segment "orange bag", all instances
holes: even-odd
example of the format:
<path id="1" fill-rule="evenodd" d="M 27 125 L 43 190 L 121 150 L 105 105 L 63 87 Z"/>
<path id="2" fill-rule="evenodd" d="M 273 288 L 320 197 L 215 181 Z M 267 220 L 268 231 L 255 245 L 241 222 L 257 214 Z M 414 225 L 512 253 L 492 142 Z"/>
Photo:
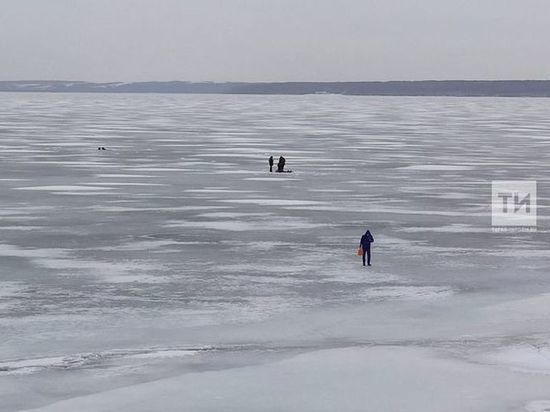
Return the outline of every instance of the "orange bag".
<path id="1" fill-rule="evenodd" d="M 363 251 L 362 247 L 359 247 L 357 250 L 357 256 L 361 256 L 363 255 Z"/>

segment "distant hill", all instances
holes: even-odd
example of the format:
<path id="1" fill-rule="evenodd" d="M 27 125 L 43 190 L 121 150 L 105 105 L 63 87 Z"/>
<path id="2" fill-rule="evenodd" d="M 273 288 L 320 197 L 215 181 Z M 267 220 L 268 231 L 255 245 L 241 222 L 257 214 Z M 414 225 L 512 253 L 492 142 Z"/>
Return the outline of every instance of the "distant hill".
<path id="1" fill-rule="evenodd" d="M 383 96 L 496 96 L 519 97 L 550 97 L 550 80 L 514 80 L 492 81 L 399 81 L 377 82 L 287 82 L 265 83 L 227 82 L 226 83 L 173 81 L 165 82 L 103 83 L 97 83 L 78 81 L 0 81 L 0 92 L 74 92 L 97 93 L 189 93 L 212 94 L 269 94 L 292 95 L 315 94 L 364 95 Z"/>

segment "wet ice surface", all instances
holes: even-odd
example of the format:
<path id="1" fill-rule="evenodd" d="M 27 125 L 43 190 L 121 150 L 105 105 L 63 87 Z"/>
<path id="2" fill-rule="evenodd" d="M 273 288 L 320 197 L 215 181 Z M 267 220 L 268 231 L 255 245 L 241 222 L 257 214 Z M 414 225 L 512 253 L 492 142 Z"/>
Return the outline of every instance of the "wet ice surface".
<path id="1" fill-rule="evenodd" d="M 48 406 L 55 410 L 134 410 L 123 387 L 140 383 L 142 410 L 171 409 L 151 402 L 164 396 L 177 404 L 185 395 L 190 410 L 364 410 L 365 401 L 345 379 L 356 380 L 378 409 L 430 410 L 415 381 L 421 375 L 437 401 L 432 410 L 453 410 L 457 391 L 470 397 L 465 410 L 542 410 L 550 404 L 550 303 L 548 215 L 548 185 L 550 101 L 544 99 L 388 98 L 321 96 L 257 96 L 0 94 L 0 331 L 0 411 L 11 411 Z M 539 224 L 537 233 L 492 233 L 490 226 L 490 187 L 492 179 L 536 179 L 539 183 Z M 375 236 L 373 267 L 364 270 L 354 253 L 360 236 L 367 225 Z M 267 157 L 284 155 L 293 174 L 268 174 Z M 258 378 L 264 383 L 255 396 L 240 392 Z M 352 363 L 378 372 L 380 383 L 354 369 Z M 503 397 L 485 385 L 488 379 L 508 389 Z M 289 389 L 314 381 L 300 396 Z M 281 392 L 289 396 L 277 403 L 269 393 Z M 337 371 L 334 365 L 349 365 L 349 375 Z M 287 369 L 302 371 L 286 381 Z M 325 407 L 316 403 L 321 393 L 328 400 Z M 211 389 L 227 402 L 217 405 Z M 402 394 L 404 404 L 391 399 L 395 392 Z M 446 372 L 449 384 L 437 383 Z"/>

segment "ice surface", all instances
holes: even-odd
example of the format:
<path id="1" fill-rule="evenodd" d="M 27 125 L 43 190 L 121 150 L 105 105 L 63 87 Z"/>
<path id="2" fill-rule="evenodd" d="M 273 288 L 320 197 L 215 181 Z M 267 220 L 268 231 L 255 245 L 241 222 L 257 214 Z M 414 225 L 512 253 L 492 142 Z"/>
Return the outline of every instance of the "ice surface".
<path id="1" fill-rule="evenodd" d="M 63 357 L 56 357 L 29 359 L 8 361 L 0 363 L 0 375 L 18 375 L 31 374 L 58 369 L 64 370 L 71 369 L 76 369 L 85 367 L 96 366 L 115 360 L 119 362 L 123 361 L 144 360 L 151 360 L 167 358 L 174 358 L 188 356 L 196 354 L 196 350 L 181 349 L 173 348 L 152 348 L 148 349 L 114 350 L 108 352 L 96 353 L 87 353 L 74 355 Z"/>
<path id="2" fill-rule="evenodd" d="M 275 177 L 259 177 L 247 178 L 244 180 L 253 181 L 286 181 L 294 181 L 298 179 L 294 178 L 277 176 Z"/>
<path id="3" fill-rule="evenodd" d="M 538 401 L 533 401 L 528 404 L 525 409 L 528 412 L 548 412 L 550 409 L 550 400 L 536 400 Z"/>
<path id="4" fill-rule="evenodd" d="M 212 221 L 170 222 L 164 227 L 199 228 L 230 231 L 264 231 L 266 226 L 269 225 L 271 229 L 277 231 L 293 229 L 309 229 L 322 227 L 327 225 L 316 223 L 312 223 L 298 219 L 289 219 L 287 218 L 283 220 L 262 221 L 229 220 L 225 221 L 221 220 Z"/>
<path id="5" fill-rule="evenodd" d="M 255 199 L 251 198 L 249 199 L 235 199 L 223 200 L 222 202 L 228 203 L 241 204 L 254 204 L 262 206 L 284 206 L 301 205 L 318 204 L 322 202 L 306 200 L 299 200 L 277 199 Z"/>
<path id="6" fill-rule="evenodd" d="M 469 166 L 451 165 L 412 165 L 408 166 L 402 167 L 402 169 L 409 170 L 415 170 L 438 171 L 447 171 L 466 170 L 470 170 L 474 168 Z"/>
<path id="7" fill-rule="evenodd" d="M 542 411 L 550 407 L 549 344 L 550 340 L 549 179 L 550 102 L 545 99 L 348 97 L 342 96 L 257 96 L 49 94 L 0 94 L 0 337 L 0 411 L 40 410 L 63 411 L 217 410 L 462 411 Z M 491 231 L 491 180 L 538 179 L 540 204 L 537 233 L 500 233 Z M 373 266 L 364 268 L 356 252 L 360 236 L 368 226 L 374 234 Z M 269 173 L 267 158 L 284 155 L 293 174 Z"/>
<path id="8" fill-rule="evenodd" d="M 68 412 L 76 410 L 84 412 L 101 412 L 125 410 L 148 411 L 159 407 L 164 411 L 217 411 L 332 411 L 336 410 L 357 411 L 371 410 L 384 411 L 419 410 L 457 411 L 489 411 L 506 410 L 509 404 L 524 396 L 540 396 L 548 389 L 527 375 L 515 380 L 512 375 L 431 355 L 427 350 L 389 346 L 384 348 L 351 348 L 316 351 L 262 365 L 185 375 L 55 403 L 37 411 L 44 412 Z M 542 406 L 540 402 L 531 404 L 530 408 Z M 505 392 L 502 387 L 517 384 Z M 387 395 L 388 387 L 393 389 L 392 397 Z M 210 396 L 214 390 L 217 396 Z"/>
<path id="9" fill-rule="evenodd" d="M 503 348 L 486 356 L 486 361 L 494 363 L 498 365 L 504 365 L 516 370 L 532 373 L 537 373 L 550 374 L 550 345 L 542 346 L 542 347 L 534 345 L 518 345 L 507 348 Z"/>
<path id="10" fill-rule="evenodd" d="M 73 192 L 80 191 L 91 191 L 106 190 L 108 189 L 103 187 L 97 186 L 80 186 L 74 185 L 72 186 L 67 185 L 63 186 L 47 186 L 25 187 L 14 188 L 20 190 L 26 190 L 49 191 L 69 191 Z"/>

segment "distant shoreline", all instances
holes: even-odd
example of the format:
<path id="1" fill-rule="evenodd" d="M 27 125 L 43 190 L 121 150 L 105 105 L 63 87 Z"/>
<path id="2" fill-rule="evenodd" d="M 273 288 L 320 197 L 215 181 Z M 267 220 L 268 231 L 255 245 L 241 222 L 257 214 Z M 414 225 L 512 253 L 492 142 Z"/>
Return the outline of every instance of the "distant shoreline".
<path id="1" fill-rule="evenodd" d="M 124 83 L 120 82 L 102 83 L 79 81 L 0 81 L 0 92 L 101 93 L 155 93 L 178 94 L 244 94 L 267 95 L 292 95 L 329 94 L 353 96 L 438 96 L 461 97 L 550 97 L 550 80 L 450 80 L 430 81 L 390 81 L 380 82 L 376 81 L 354 82 L 194 82 L 177 81 L 157 82 L 138 82 Z"/>

